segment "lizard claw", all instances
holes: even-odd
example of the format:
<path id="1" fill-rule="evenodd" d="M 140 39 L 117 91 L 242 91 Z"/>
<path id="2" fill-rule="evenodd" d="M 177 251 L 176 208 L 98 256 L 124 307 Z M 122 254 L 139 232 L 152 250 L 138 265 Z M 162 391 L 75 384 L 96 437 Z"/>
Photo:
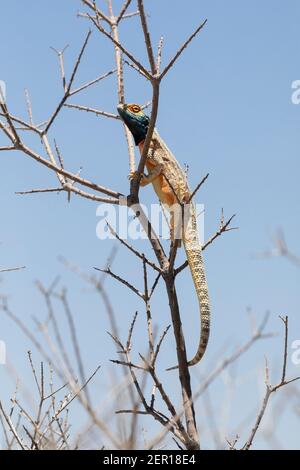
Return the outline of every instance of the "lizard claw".
<path id="1" fill-rule="evenodd" d="M 129 175 L 128 176 L 128 180 L 132 181 L 131 180 L 136 176 L 137 172 L 135 171 L 131 171 Z"/>
<path id="2" fill-rule="evenodd" d="M 128 179 L 131 181 L 137 176 L 138 172 L 136 171 L 131 171 L 129 175 L 128 174 Z M 141 180 L 146 176 L 143 174 L 141 174 Z"/>

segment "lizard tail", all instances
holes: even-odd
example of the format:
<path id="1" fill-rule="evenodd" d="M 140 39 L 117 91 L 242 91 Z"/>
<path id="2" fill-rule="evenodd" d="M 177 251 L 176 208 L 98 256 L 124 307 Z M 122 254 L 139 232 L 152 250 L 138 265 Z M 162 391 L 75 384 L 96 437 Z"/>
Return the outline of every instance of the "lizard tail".
<path id="1" fill-rule="evenodd" d="M 197 351 L 193 359 L 188 362 L 188 366 L 192 366 L 198 363 L 202 358 L 206 350 L 209 338 L 210 330 L 210 310 L 208 289 L 205 272 L 204 262 L 200 243 L 198 246 L 194 246 L 188 241 L 184 240 L 184 245 L 190 269 L 199 303 L 201 324 L 201 330 L 199 343 Z"/>
<path id="2" fill-rule="evenodd" d="M 196 365 L 203 357 L 207 347 L 210 331 L 210 307 L 207 282 L 205 273 L 205 269 L 201 245 L 198 236 L 195 213 L 192 213 L 191 218 L 191 229 L 186 231 L 183 237 L 183 242 L 189 266 L 199 303 L 200 313 L 200 320 L 201 324 L 200 331 L 200 338 L 197 351 L 194 357 L 188 362 L 188 366 Z M 166 369 L 171 370 L 178 368 L 177 366 Z"/>

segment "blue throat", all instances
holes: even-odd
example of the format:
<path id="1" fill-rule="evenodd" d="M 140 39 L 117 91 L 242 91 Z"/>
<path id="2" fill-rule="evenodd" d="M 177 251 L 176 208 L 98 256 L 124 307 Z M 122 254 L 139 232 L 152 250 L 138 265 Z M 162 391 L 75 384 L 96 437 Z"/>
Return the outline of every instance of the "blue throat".
<path id="1" fill-rule="evenodd" d="M 144 141 L 146 137 L 148 129 L 149 123 L 149 117 L 144 114 L 140 115 L 136 115 L 125 108 L 125 110 L 122 106 L 118 106 L 118 111 L 120 116 L 129 129 L 133 136 L 136 145 L 137 145 Z"/>

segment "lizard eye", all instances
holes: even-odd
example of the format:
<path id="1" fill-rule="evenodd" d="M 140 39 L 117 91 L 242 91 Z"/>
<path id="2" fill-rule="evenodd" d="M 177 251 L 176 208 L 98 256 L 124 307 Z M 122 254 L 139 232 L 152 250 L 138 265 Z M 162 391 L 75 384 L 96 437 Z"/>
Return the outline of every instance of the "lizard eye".
<path id="1" fill-rule="evenodd" d="M 136 105 L 132 105 L 130 108 L 131 111 L 135 113 L 139 113 L 141 110 L 140 106 Z"/>

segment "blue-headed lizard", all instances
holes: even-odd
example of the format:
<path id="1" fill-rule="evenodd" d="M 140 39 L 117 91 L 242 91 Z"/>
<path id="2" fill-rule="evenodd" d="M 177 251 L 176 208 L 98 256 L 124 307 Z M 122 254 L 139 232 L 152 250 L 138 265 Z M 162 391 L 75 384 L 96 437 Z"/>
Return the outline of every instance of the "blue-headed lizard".
<path id="1" fill-rule="evenodd" d="M 145 165 L 148 171 L 147 175 L 143 174 L 140 183 L 141 187 L 151 183 L 162 204 L 170 210 L 171 214 L 170 224 L 171 238 L 179 238 L 173 208 L 179 205 L 185 209 L 185 222 L 186 220 L 186 212 L 188 212 L 187 222 L 184 223 L 181 235 L 199 303 L 201 323 L 201 329 L 199 345 L 194 358 L 188 362 L 189 366 L 197 364 L 204 355 L 208 343 L 210 328 L 210 309 L 207 283 L 201 245 L 198 235 L 195 207 L 190 200 L 191 193 L 186 180 L 186 175 L 173 155 L 155 129 L 151 141 Z M 130 130 L 139 149 L 141 156 L 149 124 L 149 118 L 137 104 L 119 104 L 118 109 L 120 117 Z"/>

